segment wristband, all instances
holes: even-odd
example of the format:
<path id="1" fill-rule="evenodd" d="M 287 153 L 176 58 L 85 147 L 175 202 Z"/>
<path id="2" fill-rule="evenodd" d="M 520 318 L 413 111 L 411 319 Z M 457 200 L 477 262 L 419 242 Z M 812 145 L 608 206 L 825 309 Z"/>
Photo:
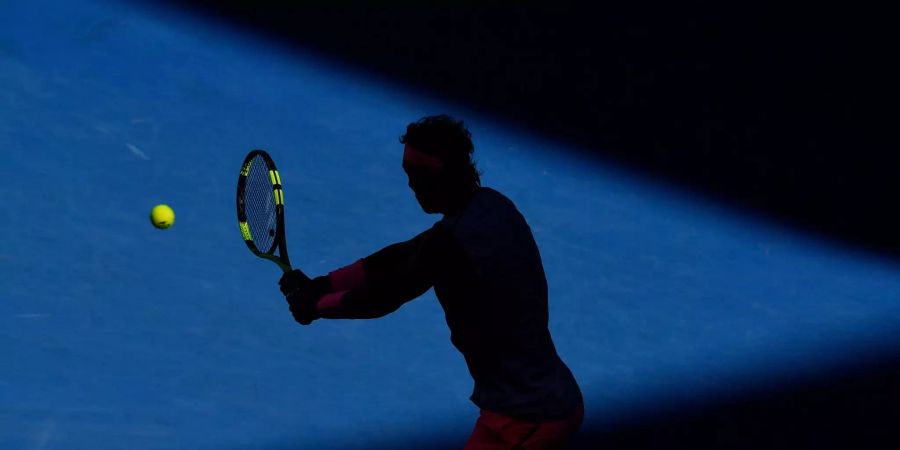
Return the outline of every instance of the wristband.
<path id="1" fill-rule="evenodd" d="M 321 297 L 316 304 L 317 313 L 324 318 L 342 318 L 342 300 L 347 291 L 340 291 L 327 294 Z"/>
<path id="2" fill-rule="evenodd" d="M 364 286 L 366 282 L 366 275 L 363 266 L 363 260 L 361 259 L 354 263 L 329 273 L 328 277 L 333 291 L 346 291 L 360 288 Z"/>

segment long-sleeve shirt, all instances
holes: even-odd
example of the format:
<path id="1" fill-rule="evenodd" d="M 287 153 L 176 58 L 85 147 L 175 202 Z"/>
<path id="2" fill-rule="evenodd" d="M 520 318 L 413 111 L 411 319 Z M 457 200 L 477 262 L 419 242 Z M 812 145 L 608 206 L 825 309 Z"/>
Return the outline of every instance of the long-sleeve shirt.
<path id="1" fill-rule="evenodd" d="M 548 328 L 548 288 L 539 251 L 528 224 L 512 202 L 500 193 L 490 188 L 480 188 L 461 212 L 446 216 L 427 230 L 407 241 L 390 245 L 361 260 L 365 281 L 341 294 L 339 318 L 374 318 L 393 312 L 403 304 L 422 295 L 432 286 L 445 314 L 453 344 L 463 355 L 475 384 L 471 399 L 479 408 L 526 420 L 543 421 L 560 419 L 576 410 L 582 403 L 581 392 L 571 372 L 558 355 Z"/>

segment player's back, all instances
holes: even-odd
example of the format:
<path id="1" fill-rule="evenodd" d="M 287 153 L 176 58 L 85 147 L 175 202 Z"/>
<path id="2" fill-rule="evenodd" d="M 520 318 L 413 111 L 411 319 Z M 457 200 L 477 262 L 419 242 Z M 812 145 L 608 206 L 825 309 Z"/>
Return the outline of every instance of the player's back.
<path id="1" fill-rule="evenodd" d="M 557 355 L 548 328 L 548 312 L 547 283 L 538 248 L 529 226 L 512 201 L 493 189 L 481 187 L 461 213 L 446 217 L 438 225 L 451 235 L 453 260 L 444 276 L 435 282 L 435 291 L 445 311 L 453 343 L 464 355 L 475 382 L 472 400 L 482 408 L 523 418 L 550 420 L 567 415 L 581 400 L 580 392 L 569 370 Z"/>

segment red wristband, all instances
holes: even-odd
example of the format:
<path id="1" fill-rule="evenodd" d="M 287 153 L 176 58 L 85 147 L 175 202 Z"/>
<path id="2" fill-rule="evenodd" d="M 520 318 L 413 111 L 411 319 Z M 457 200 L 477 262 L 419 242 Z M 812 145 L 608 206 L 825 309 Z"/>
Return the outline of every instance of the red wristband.
<path id="1" fill-rule="evenodd" d="M 361 259 L 354 263 L 329 273 L 329 280 L 334 291 L 344 291 L 356 289 L 363 287 L 366 281 L 366 275 L 363 266 L 363 260 Z"/>
<path id="2" fill-rule="evenodd" d="M 316 308 L 320 316 L 324 318 L 342 318 L 341 309 L 342 311 L 341 305 L 343 297 L 347 291 L 340 291 L 327 294 L 321 297 L 317 303 Z"/>

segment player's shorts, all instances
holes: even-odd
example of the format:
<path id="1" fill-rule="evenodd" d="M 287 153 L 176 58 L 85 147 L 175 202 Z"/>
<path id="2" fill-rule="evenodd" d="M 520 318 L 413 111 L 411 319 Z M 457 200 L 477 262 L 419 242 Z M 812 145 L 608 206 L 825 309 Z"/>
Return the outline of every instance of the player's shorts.
<path id="1" fill-rule="evenodd" d="M 560 450 L 569 448 L 571 442 L 583 419 L 583 405 L 570 416 L 562 420 L 536 423 L 519 420 L 490 411 L 482 410 L 472 433 L 463 450 L 501 450 L 512 449 L 535 450 Z"/>

